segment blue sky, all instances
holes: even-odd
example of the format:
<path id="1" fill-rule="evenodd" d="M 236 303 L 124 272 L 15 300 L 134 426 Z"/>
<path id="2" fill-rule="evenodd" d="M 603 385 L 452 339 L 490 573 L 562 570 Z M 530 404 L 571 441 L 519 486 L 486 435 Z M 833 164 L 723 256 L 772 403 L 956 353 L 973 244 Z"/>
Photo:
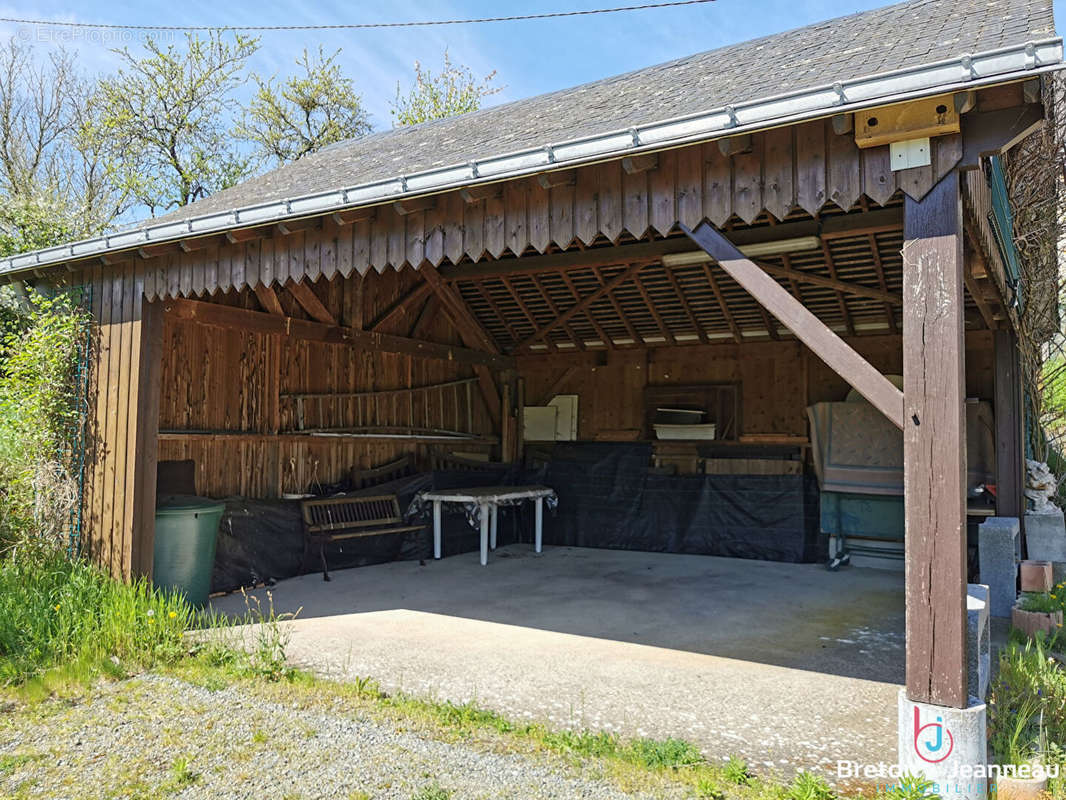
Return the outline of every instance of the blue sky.
<path id="1" fill-rule="evenodd" d="M 551 20 L 420 29 L 265 33 L 251 67 L 260 74 L 287 73 L 303 48 L 342 49 L 340 59 L 347 73 L 354 77 L 377 130 L 390 127 L 389 107 L 399 80 L 408 85 L 416 58 L 434 68 L 447 46 L 454 62 L 466 64 L 481 75 L 496 69 L 503 91 L 491 99 L 496 104 L 620 73 L 723 45 L 886 4 L 881 0 L 830 2 L 823 0 L 719 0 L 705 5 Z M 76 3 L 12 2 L 0 0 L 0 16 L 70 21 L 184 25 L 297 24 L 438 19 L 598 8 L 626 3 L 609 0 L 530 0 L 520 3 L 491 0 L 392 0 L 388 3 L 296 2 L 289 0 L 231 0 L 225 3 L 192 0 L 176 3 L 81 1 Z M 60 40 L 78 52 L 83 68 L 90 72 L 109 72 L 117 63 L 109 48 L 117 43 L 71 39 L 72 29 L 36 29 L 0 23 L 0 35 L 15 35 L 33 42 L 43 52 Z M 1056 20 L 1066 19 L 1066 0 L 1054 0 Z"/>

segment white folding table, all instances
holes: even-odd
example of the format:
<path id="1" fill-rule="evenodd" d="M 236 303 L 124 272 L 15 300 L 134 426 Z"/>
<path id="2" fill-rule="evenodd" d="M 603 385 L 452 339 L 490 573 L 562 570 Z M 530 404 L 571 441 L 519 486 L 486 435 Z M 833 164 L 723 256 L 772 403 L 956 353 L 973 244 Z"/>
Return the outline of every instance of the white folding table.
<path id="1" fill-rule="evenodd" d="M 480 526 L 480 560 L 482 565 L 487 565 L 489 549 L 496 549 L 498 508 L 502 505 L 516 505 L 522 502 L 531 501 L 535 502 L 535 552 L 540 553 L 542 549 L 543 506 L 545 498 L 555 495 L 554 489 L 538 486 L 479 487 L 474 488 L 424 491 L 418 494 L 421 501 L 432 501 L 433 507 L 434 559 L 440 559 L 442 550 L 442 507 L 444 503 L 459 504 L 476 508 L 477 520 Z"/>

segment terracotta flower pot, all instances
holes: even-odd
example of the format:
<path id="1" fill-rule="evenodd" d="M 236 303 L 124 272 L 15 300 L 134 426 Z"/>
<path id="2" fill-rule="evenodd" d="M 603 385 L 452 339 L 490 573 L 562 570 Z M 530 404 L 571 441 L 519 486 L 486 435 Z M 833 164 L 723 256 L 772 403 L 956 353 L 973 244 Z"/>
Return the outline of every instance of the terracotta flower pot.
<path id="1" fill-rule="evenodd" d="M 1021 588 L 1022 592 L 1033 592 L 1042 593 L 1051 591 L 1053 584 L 1053 575 L 1052 564 L 1048 561 L 1027 560 L 1020 563 Z"/>
<path id="2" fill-rule="evenodd" d="M 996 800 L 1042 800 L 1046 794 L 1048 781 L 1046 776 L 1039 778 L 1026 778 L 1001 776 L 996 783 Z"/>
<path id="3" fill-rule="evenodd" d="M 1026 611 L 1017 606 L 1012 609 L 1012 625 L 1032 637 L 1037 633 L 1041 631 L 1049 635 L 1056 632 L 1063 622 L 1063 611 L 1049 612 L 1042 612 Z"/>

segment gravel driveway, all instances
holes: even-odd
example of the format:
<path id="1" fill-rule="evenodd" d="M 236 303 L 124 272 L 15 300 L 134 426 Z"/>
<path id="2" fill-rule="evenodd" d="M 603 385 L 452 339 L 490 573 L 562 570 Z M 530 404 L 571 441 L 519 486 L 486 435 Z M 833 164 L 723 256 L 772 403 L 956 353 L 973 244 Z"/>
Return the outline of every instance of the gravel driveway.
<path id="1" fill-rule="evenodd" d="M 211 690 L 166 677 L 148 675 L 97 687 L 79 701 L 51 701 L 35 708 L 0 711 L 0 797 L 63 799 L 67 798 L 191 798 L 353 799 L 568 798 L 684 797 L 687 792 L 670 783 L 632 793 L 623 792 L 598 762 L 579 763 L 533 750 L 529 744 L 490 737 L 444 741 L 415 725 L 345 708 L 337 702 L 290 702 L 262 696 L 251 687 Z"/>

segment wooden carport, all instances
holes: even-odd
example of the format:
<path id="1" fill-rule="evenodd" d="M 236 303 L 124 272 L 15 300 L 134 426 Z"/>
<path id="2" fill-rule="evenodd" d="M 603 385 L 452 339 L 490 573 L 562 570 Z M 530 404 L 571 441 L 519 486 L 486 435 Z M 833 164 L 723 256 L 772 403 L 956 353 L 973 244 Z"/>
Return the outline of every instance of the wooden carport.
<path id="1" fill-rule="evenodd" d="M 378 464 L 417 445 L 428 452 L 442 445 L 440 430 L 462 434 L 462 446 L 508 462 L 521 457 L 520 409 L 566 389 L 583 397 L 580 438 L 607 440 L 639 436 L 646 386 L 732 379 L 741 384 L 746 412 L 738 441 L 795 443 L 805 439 L 804 406 L 849 382 L 904 430 L 906 467 L 908 632 L 907 691 L 910 699 L 963 708 L 966 697 L 964 399 L 971 395 L 997 398 L 999 514 L 1021 513 L 1020 405 L 1016 383 L 1015 306 L 1000 248 L 989 226 L 988 161 L 1040 127 L 1044 118 L 1038 80 L 1030 77 L 950 93 L 937 100 L 959 113 L 934 112 L 932 130 L 917 129 L 907 99 L 874 110 L 897 117 L 895 139 L 870 146 L 858 136 L 870 113 L 827 111 L 810 119 L 668 147 L 636 146 L 630 155 L 599 157 L 497 180 L 471 177 L 464 186 L 309 214 L 294 210 L 281 221 L 242 223 L 200 234 L 190 220 L 186 233 L 83 258 L 74 252 L 32 269 L 91 286 L 98 331 L 93 383 L 95 450 L 86 492 L 87 553 L 124 578 L 151 572 L 156 461 L 193 457 L 204 493 L 277 497 L 292 483 L 335 482 L 349 467 Z M 893 170 L 893 143 L 930 136 L 928 164 Z M 784 241 L 806 243 L 750 259 L 736 249 Z M 905 394 L 882 376 L 902 371 Z"/>

